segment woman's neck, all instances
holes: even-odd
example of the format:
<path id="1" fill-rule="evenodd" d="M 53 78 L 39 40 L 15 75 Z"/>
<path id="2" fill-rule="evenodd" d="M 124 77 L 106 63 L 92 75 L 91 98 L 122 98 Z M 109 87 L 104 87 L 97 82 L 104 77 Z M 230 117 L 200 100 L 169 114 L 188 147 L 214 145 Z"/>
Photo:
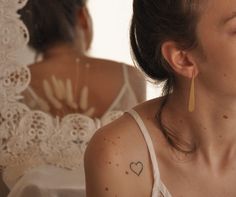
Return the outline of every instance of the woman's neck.
<path id="1" fill-rule="evenodd" d="M 232 158 L 236 153 L 236 120 L 236 100 L 231 97 L 222 97 L 217 94 L 207 92 L 200 88 L 196 89 L 196 107 L 194 112 L 188 112 L 188 105 L 189 91 L 187 87 L 184 91 L 180 92 L 174 91 L 170 96 L 167 104 L 163 112 L 163 119 L 164 123 L 174 131 L 181 138 L 196 145 L 197 152 L 200 152 L 207 162 L 211 163 L 217 161 L 222 163 L 224 157 Z"/>
<path id="2" fill-rule="evenodd" d="M 59 43 L 61 44 L 57 44 L 47 50 L 43 55 L 43 59 L 52 59 L 56 58 L 56 59 L 65 57 L 76 58 L 84 56 L 85 52 L 85 51 L 80 48 L 76 47 L 71 44 L 63 43 Z"/>

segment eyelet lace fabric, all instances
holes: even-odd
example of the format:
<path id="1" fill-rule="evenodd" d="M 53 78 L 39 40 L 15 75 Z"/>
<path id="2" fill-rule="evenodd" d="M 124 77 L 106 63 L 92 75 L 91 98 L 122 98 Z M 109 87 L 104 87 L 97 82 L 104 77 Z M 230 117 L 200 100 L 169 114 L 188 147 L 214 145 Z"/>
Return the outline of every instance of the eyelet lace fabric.
<path id="1" fill-rule="evenodd" d="M 81 114 L 70 114 L 59 120 L 59 118 L 54 118 L 44 112 L 38 111 L 28 111 L 22 118 L 13 136 L 9 137 L 7 143 L 5 143 L 5 149 L 9 151 L 3 151 L 0 161 L 1 165 L 5 166 L 4 173 L 4 180 L 10 187 L 14 185 L 18 178 L 23 175 L 26 171 L 38 166 L 45 165 L 51 165 L 71 170 L 79 169 L 83 163 L 83 158 L 85 150 L 89 141 L 97 129 L 122 115 L 123 113 L 119 111 L 109 113 L 101 119 L 93 119 Z"/>
<path id="2" fill-rule="evenodd" d="M 17 61 L 17 52 L 26 46 L 29 40 L 29 35 L 27 29 L 18 16 L 17 11 L 26 4 L 27 0 L 0 0 L 0 169 L 3 170 L 4 180 L 9 187 L 13 186 L 19 177 L 21 177 L 26 171 L 38 166 L 48 164 L 72 170 L 80 167 L 82 163 L 84 151 L 91 137 L 98 128 L 110 122 L 123 114 L 121 111 L 112 111 L 108 113 L 101 119 L 92 119 L 87 116 L 79 114 L 70 114 L 61 119 L 55 118 L 41 111 L 32 111 L 24 104 L 18 101 L 22 99 L 21 93 L 28 87 L 31 78 L 29 68 L 25 65 L 20 65 Z"/>

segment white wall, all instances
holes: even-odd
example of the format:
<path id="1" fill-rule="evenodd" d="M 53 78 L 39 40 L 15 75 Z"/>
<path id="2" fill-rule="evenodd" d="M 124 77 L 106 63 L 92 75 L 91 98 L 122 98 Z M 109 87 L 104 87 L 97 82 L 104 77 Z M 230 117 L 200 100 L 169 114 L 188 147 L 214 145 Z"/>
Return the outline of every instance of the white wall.
<path id="1" fill-rule="evenodd" d="M 128 42 L 129 38 L 129 25 L 131 16 L 132 4 L 131 0 L 89 0 L 89 6 L 90 12 L 92 16 L 94 29 L 94 38 L 92 46 L 91 54 L 95 55 L 95 56 L 107 58 L 128 63 L 132 62 L 130 55 Z"/>
<path id="2" fill-rule="evenodd" d="M 129 34 L 129 27 L 132 14 L 132 0 L 89 0 L 88 3 L 90 12 L 93 20 L 94 32 L 94 38 L 91 49 L 91 55 L 115 60 L 127 63 L 132 65 L 132 60 L 130 55 Z M 147 98 L 150 99 L 154 97 L 159 96 L 161 92 L 161 86 L 155 87 L 152 84 L 148 83 L 147 90 Z"/>

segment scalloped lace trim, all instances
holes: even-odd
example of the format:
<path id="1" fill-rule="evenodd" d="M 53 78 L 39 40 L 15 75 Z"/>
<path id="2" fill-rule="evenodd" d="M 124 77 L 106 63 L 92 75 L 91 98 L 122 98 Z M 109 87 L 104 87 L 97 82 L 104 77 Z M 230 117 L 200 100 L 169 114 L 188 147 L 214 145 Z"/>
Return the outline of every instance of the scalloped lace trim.
<path id="1" fill-rule="evenodd" d="M 0 91 L 0 169 L 3 169 L 5 182 L 9 185 L 14 185 L 18 178 L 22 176 L 26 171 L 37 166 L 48 164 L 68 169 L 78 169 L 82 164 L 84 151 L 90 139 L 97 129 L 106 124 L 121 116 L 124 113 L 120 111 L 111 111 L 100 119 L 92 119 L 87 116 L 79 114 L 69 114 L 60 120 L 40 111 L 31 111 L 27 106 L 19 102 L 22 98 L 21 93 L 26 90 L 30 82 L 31 77 L 29 68 L 25 65 L 19 65 L 16 59 L 18 52 L 28 44 L 29 36 L 26 26 L 20 20 L 16 11 L 21 8 L 26 4 L 27 0 L 0 0 Z"/>

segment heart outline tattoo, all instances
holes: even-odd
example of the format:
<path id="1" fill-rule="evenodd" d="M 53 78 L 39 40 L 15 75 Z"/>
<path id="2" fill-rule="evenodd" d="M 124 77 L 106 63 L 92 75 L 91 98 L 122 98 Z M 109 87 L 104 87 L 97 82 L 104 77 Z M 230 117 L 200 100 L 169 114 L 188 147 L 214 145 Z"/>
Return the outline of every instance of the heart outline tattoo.
<path id="1" fill-rule="evenodd" d="M 142 174 L 143 168 L 143 163 L 139 161 L 137 162 L 131 162 L 130 165 L 130 170 L 138 176 L 140 176 L 141 172 Z"/>

